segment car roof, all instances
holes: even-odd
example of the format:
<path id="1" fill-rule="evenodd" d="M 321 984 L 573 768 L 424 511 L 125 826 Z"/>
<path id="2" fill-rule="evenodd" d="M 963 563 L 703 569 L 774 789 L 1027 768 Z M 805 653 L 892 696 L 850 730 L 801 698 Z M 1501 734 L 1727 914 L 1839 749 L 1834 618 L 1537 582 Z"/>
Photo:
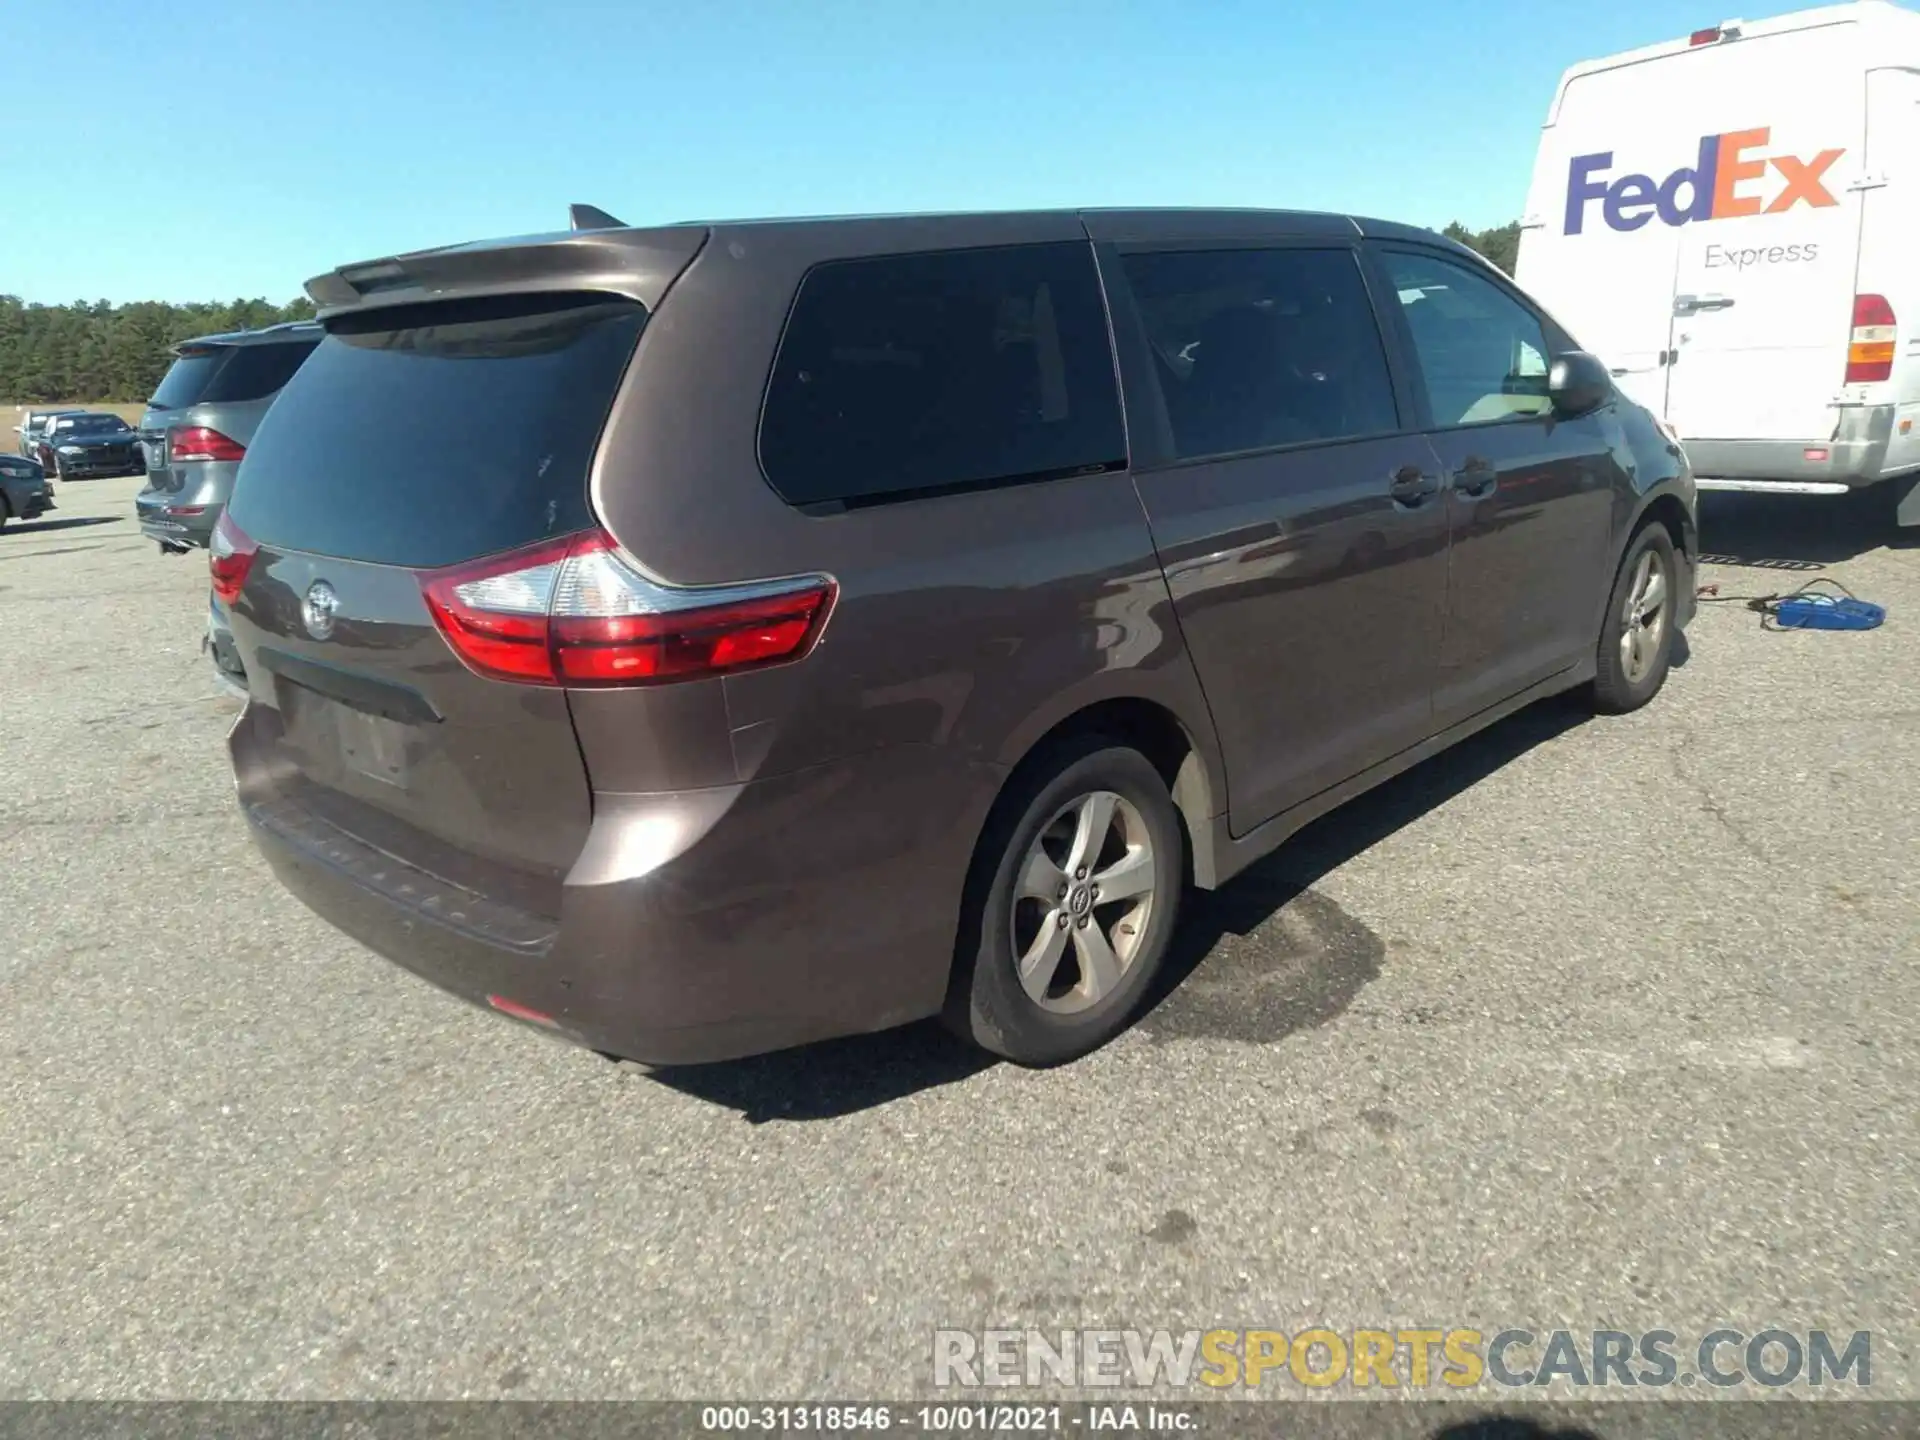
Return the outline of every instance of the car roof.
<path id="1" fill-rule="evenodd" d="M 654 305 L 677 274 L 709 241 L 728 248 L 755 240 L 762 252 L 776 251 L 785 239 L 816 253 L 842 246 L 849 256 L 1045 242 L 1114 242 L 1213 239 L 1235 242 L 1297 238 L 1418 240 L 1470 256 L 1473 252 L 1430 229 L 1367 217 L 1327 212 L 1250 208 L 1075 209 L 983 211 L 752 218 L 636 226 L 597 223 L 570 230 L 476 241 L 352 263 L 309 280 L 306 288 L 325 322 L 349 311 L 469 295 L 561 288 L 607 291 Z"/>

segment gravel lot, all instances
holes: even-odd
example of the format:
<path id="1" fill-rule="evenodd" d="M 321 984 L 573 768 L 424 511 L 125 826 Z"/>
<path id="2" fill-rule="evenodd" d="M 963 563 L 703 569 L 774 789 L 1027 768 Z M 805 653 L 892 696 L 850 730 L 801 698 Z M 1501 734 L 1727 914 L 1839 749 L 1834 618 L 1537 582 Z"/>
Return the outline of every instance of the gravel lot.
<path id="1" fill-rule="evenodd" d="M 137 480 L 63 484 L 54 517 L 0 535 L 0 1397 L 904 1397 L 928 1391 L 933 1326 L 1428 1326 L 1872 1329 L 1876 1394 L 1920 1395 L 1920 1107 L 1914 1103 L 1920 995 L 1920 553 L 1885 547 L 1863 504 L 1709 498 L 1707 548 L 1735 558 L 1813 561 L 1893 615 L 1871 635 L 1770 635 L 1739 605 L 1707 606 L 1664 696 L 1642 715 L 1601 723 L 1561 704 L 1535 708 L 1324 821 L 1229 890 L 1190 909 L 1192 974 L 1132 1033 L 1088 1061 L 1049 1074 L 982 1066 L 929 1028 L 659 1078 L 630 1073 L 453 1002 L 327 929 L 274 887 L 235 814 L 222 737 L 233 716 L 199 651 L 204 565 L 158 555 L 130 520 Z M 1743 564 L 1708 567 L 1729 594 L 1778 590 L 1806 578 Z"/>

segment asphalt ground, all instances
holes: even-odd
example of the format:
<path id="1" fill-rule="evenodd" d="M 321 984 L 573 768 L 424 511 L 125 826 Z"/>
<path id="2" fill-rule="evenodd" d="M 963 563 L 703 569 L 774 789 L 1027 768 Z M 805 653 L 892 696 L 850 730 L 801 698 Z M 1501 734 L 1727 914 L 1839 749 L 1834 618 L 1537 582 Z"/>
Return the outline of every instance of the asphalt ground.
<path id="1" fill-rule="evenodd" d="M 236 814 L 222 739 L 234 715 L 198 647 L 207 591 L 202 560 L 161 557 L 132 524 L 134 480 L 64 483 L 55 514 L 0 534 L 0 1397 L 897 1397 L 929 1394 L 935 1327 L 1438 1327 L 1871 1330 L 1874 1395 L 1916 1394 L 1920 1043 L 1920 552 L 1889 546 L 1869 503 L 1708 497 L 1705 576 L 1729 594 L 1767 593 L 1825 573 L 1892 611 L 1870 634 L 1773 634 L 1738 604 L 1706 607 L 1664 695 L 1637 716 L 1593 721 L 1566 703 L 1540 705 L 1354 803 L 1188 914 L 1182 983 L 1132 1031 L 1087 1061 L 1043 1074 L 981 1063 L 928 1026 L 721 1067 L 636 1075 L 450 1000 L 320 924 L 274 885 Z"/>

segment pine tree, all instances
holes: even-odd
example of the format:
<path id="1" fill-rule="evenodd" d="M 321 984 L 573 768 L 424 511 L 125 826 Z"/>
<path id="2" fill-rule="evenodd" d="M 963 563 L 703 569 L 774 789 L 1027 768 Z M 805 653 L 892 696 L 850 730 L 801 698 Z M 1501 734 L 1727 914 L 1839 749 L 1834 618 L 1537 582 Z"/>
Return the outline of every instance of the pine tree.
<path id="1" fill-rule="evenodd" d="M 313 306 L 304 296 L 282 306 L 257 298 L 180 305 L 149 301 L 118 305 L 99 299 L 52 306 L 26 303 L 16 296 L 0 294 L 0 400 L 15 405 L 64 401 L 135 403 L 148 399 L 172 362 L 171 346 L 185 339 L 230 329 L 255 328 L 313 316 Z"/>

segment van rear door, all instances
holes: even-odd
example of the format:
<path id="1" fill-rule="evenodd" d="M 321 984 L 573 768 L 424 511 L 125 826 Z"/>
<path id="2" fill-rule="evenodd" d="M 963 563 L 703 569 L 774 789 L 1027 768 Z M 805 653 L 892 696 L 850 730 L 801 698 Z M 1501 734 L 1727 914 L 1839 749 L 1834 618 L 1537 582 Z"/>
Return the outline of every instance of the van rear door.
<path id="1" fill-rule="evenodd" d="M 1710 219 L 1682 227 L 1673 298 L 1673 338 L 1667 416 L 1683 439 L 1827 439 L 1834 429 L 1832 406 L 1845 375 L 1861 226 L 1862 192 L 1852 186 L 1862 177 L 1865 141 L 1865 69 L 1856 47 L 1858 27 L 1848 24 L 1765 36 L 1715 47 L 1737 79 L 1738 110 L 1724 100 L 1711 154 L 1715 176 Z"/>
<path id="2" fill-rule="evenodd" d="M 1617 179 L 1617 172 L 1637 171 L 1669 149 L 1669 127 L 1657 117 L 1658 65 L 1633 67 L 1577 77 L 1565 90 L 1552 123 L 1544 130 L 1519 245 L 1516 279 L 1578 342 L 1608 365 L 1621 391 L 1657 414 L 1664 414 L 1670 325 L 1668 313 L 1678 242 L 1677 231 L 1658 222 L 1621 230 L 1608 224 L 1603 203 L 1569 203 L 1570 176 L 1576 165 L 1593 174 L 1599 157 L 1619 163 L 1597 171 L 1599 179 Z"/>
<path id="3" fill-rule="evenodd" d="M 1684 439 L 1816 438 L 1832 432 L 1831 404 L 1844 374 L 1860 228 L 1859 178 L 1864 148 L 1864 70 L 1860 26 L 1841 20 L 1731 38 L 1651 56 L 1643 53 L 1569 79 L 1543 148 L 1529 216 L 1538 228 L 1523 241 L 1521 277 L 1583 344 L 1609 362 L 1624 390 L 1665 415 Z"/>

